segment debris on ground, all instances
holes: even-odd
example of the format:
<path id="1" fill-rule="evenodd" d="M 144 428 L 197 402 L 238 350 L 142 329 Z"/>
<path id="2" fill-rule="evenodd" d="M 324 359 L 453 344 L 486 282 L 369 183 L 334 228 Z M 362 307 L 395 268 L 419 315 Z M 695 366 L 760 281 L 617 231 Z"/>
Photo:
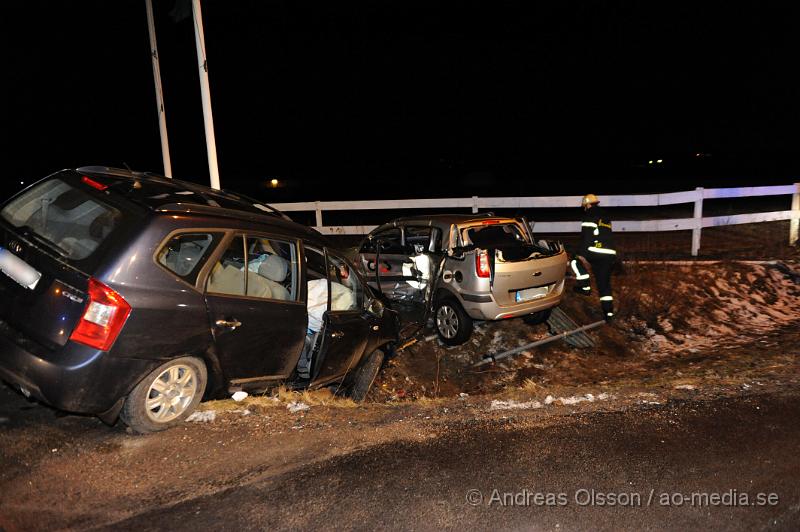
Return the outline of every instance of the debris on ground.
<path id="1" fill-rule="evenodd" d="M 213 410 L 205 410 L 203 411 L 196 411 L 189 416 L 185 421 L 194 422 L 206 423 L 209 422 L 214 422 L 216 418 L 216 412 Z"/>
<path id="2" fill-rule="evenodd" d="M 237 402 L 243 401 L 244 399 L 248 397 L 248 393 L 244 391 L 236 391 L 236 392 L 232 394 L 232 399 Z"/>
<path id="3" fill-rule="evenodd" d="M 518 402 L 514 400 L 510 400 L 506 401 L 502 400 L 492 400 L 489 410 L 500 410 L 523 409 L 537 409 L 542 407 L 544 405 L 538 401 Z"/>
<path id="4" fill-rule="evenodd" d="M 289 403 L 288 403 L 286 408 L 292 413 L 310 410 L 310 406 L 303 402 L 294 401 Z"/>

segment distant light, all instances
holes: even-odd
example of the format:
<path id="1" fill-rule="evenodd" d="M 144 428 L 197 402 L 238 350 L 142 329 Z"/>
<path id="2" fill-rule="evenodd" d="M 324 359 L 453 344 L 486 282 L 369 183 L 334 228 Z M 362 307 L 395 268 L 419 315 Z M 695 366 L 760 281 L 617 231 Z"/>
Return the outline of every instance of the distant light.
<path id="1" fill-rule="evenodd" d="M 652 165 L 654 161 L 653 160 L 649 160 L 648 163 L 649 164 L 651 164 Z"/>
<path id="2" fill-rule="evenodd" d="M 272 179 L 271 179 L 270 183 L 273 187 L 277 187 L 279 183 L 279 180 L 274 178 Z"/>
<path id="3" fill-rule="evenodd" d="M 20 185 L 24 185 L 24 181 L 20 181 Z"/>
<path id="4" fill-rule="evenodd" d="M 662 159 L 658 159 L 656 162 L 659 164 L 660 164 L 664 161 Z"/>

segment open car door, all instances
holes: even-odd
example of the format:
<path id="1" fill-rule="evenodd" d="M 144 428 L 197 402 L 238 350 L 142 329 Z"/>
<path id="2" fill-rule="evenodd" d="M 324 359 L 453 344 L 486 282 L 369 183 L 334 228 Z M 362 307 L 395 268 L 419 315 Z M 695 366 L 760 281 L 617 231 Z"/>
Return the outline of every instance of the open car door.
<path id="1" fill-rule="evenodd" d="M 372 241 L 364 244 L 360 253 L 363 271 L 367 272 L 369 285 L 379 289 L 385 299 L 390 301 L 392 309 L 399 313 L 401 324 L 400 339 L 409 337 L 424 326 L 431 312 L 432 298 L 441 268 L 442 254 L 438 248 L 440 239 L 439 230 L 429 226 L 402 226 L 373 236 Z"/>
<path id="2" fill-rule="evenodd" d="M 317 385 L 341 379 L 358 365 L 364 352 L 375 318 L 365 310 L 365 297 L 363 281 L 347 261 L 325 250 L 306 248 L 307 266 L 309 281 L 309 322 L 312 328 L 320 327 L 316 342 L 317 346 L 313 355 L 312 366 L 313 383 Z"/>

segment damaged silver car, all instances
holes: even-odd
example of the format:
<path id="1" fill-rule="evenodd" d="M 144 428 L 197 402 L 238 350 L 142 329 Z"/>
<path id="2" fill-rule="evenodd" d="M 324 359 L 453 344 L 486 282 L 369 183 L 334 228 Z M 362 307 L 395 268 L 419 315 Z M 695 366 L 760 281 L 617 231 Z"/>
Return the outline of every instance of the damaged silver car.
<path id="1" fill-rule="evenodd" d="M 403 316 L 406 324 L 417 324 L 421 329 L 430 318 L 442 342 L 449 345 L 458 345 L 467 341 L 473 329 L 473 320 L 495 320 L 522 317 L 529 323 L 541 323 L 547 320 L 552 308 L 560 303 L 564 288 L 564 278 L 568 260 L 563 245 L 558 242 L 535 239 L 526 220 L 488 215 L 438 215 L 401 218 L 378 227 L 368 235 L 359 248 L 358 262 L 370 285 L 379 290 Z"/>

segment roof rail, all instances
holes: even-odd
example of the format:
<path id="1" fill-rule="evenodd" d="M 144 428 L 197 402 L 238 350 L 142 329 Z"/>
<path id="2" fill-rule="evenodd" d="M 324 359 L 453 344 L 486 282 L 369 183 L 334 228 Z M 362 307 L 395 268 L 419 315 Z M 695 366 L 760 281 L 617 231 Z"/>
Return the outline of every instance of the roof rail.
<path id="1" fill-rule="evenodd" d="M 173 203 L 162 205 L 155 209 L 156 212 L 168 212 L 195 214 L 204 214 L 230 218 L 235 218 L 244 219 L 257 222 L 270 222 L 274 223 L 275 221 L 295 223 L 281 212 L 279 216 L 271 212 L 264 212 L 263 214 L 247 211 L 194 203 Z M 312 232 L 317 232 L 310 228 L 305 228 Z"/>

